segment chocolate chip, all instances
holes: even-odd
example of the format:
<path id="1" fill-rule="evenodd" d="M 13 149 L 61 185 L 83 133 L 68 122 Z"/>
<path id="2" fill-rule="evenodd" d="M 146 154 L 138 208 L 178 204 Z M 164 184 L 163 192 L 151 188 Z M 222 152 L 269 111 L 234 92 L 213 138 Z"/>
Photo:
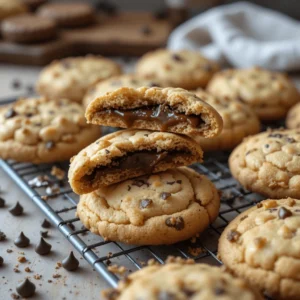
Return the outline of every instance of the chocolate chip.
<path id="1" fill-rule="evenodd" d="M 21 83 L 18 79 L 14 79 L 12 82 L 12 85 L 13 89 L 20 89 L 21 85 Z"/>
<path id="2" fill-rule="evenodd" d="M 178 62 L 183 62 L 184 60 L 182 57 L 177 54 L 173 54 L 172 57 L 172 59 Z"/>
<path id="3" fill-rule="evenodd" d="M 79 264 L 79 262 L 76 258 L 73 253 L 73 251 L 71 251 L 68 257 L 67 257 L 62 261 L 62 265 L 66 270 L 70 271 L 74 271 L 78 268 Z"/>
<path id="4" fill-rule="evenodd" d="M 225 294 L 225 289 L 221 287 L 217 287 L 214 289 L 215 295 L 221 295 Z"/>
<path id="5" fill-rule="evenodd" d="M 111 152 L 109 150 L 105 149 L 106 154 L 109 154 Z"/>
<path id="6" fill-rule="evenodd" d="M 152 32 L 151 28 L 147 25 L 143 25 L 145 26 L 142 26 L 140 30 L 143 35 L 150 35 Z"/>
<path id="7" fill-rule="evenodd" d="M 140 209 L 144 209 L 151 205 L 153 202 L 151 199 L 142 199 L 140 202 Z"/>
<path id="8" fill-rule="evenodd" d="M 2 266 L 4 262 L 4 260 L 0 255 L 0 266 Z"/>
<path id="9" fill-rule="evenodd" d="M 5 205 L 5 200 L 4 199 L 0 197 L 0 208 L 3 208 Z"/>
<path id="10" fill-rule="evenodd" d="M 29 238 L 26 237 L 22 231 L 19 236 L 15 239 L 14 243 L 17 247 L 21 248 L 25 248 L 26 247 L 30 244 L 30 242 Z"/>
<path id="11" fill-rule="evenodd" d="M 182 182 L 182 180 L 177 180 L 176 183 L 181 184 Z"/>
<path id="12" fill-rule="evenodd" d="M 184 288 L 183 290 L 182 288 L 182 292 L 186 295 L 184 296 L 191 297 L 196 293 L 196 292 L 192 290 L 191 290 L 188 288 Z"/>
<path id="13" fill-rule="evenodd" d="M 130 191 L 131 190 L 131 186 L 129 185 L 128 184 L 127 191 Z"/>
<path id="14" fill-rule="evenodd" d="M 41 224 L 42 227 L 45 228 L 50 228 L 51 227 L 51 223 L 46 219 L 45 218 Z"/>
<path id="15" fill-rule="evenodd" d="M 293 138 L 287 137 L 286 140 L 287 143 L 294 143 L 297 141 Z"/>
<path id="16" fill-rule="evenodd" d="M 165 224 L 169 227 L 173 227 L 177 230 L 179 231 L 183 229 L 185 225 L 184 223 L 184 219 L 183 218 L 179 216 L 180 217 L 169 217 L 165 220 Z"/>
<path id="17" fill-rule="evenodd" d="M 227 235 L 227 240 L 231 242 L 236 242 L 239 238 L 240 237 L 240 233 L 238 231 L 234 230 L 230 230 Z"/>
<path id="18" fill-rule="evenodd" d="M 135 179 L 137 180 L 134 180 L 132 184 L 133 186 L 142 187 L 144 185 L 150 186 L 149 185 L 149 183 L 145 182 L 146 181 L 139 179 Z"/>
<path id="19" fill-rule="evenodd" d="M 275 138 L 281 138 L 284 136 L 282 134 L 278 133 L 272 133 L 268 135 L 268 137 Z"/>
<path id="20" fill-rule="evenodd" d="M 280 207 L 278 213 L 279 220 L 280 219 L 284 219 L 288 217 L 292 216 L 292 212 L 284 207 Z"/>
<path id="21" fill-rule="evenodd" d="M 4 115 L 5 118 L 7 119 L 15 117 L 17 114 L 17 113 L 13 108 L 9 108 L 11 109 L 8 109 Z"/>
<path id="22" fill-rule="evenodd" d="M 18 201 L 15 206 L 10 209 L 9 212 L 14 216 L 19 216 L 23 214 L 23 208 Z"/>
<path id="23" fill-rule="evenodd" d="M 48 231 L 40 231 L 40 235 L 44 238 L 47 238 L 48 236 Z"/>
<path id="24" fill-rule="evenodd" d="M 173 182 L 167 182 L 168 185 L 172 185 L 175 184 L 175 181 L 171 181 Z"/>
<path id="25" fill-rule="evenodd" d="M 0 231 L 0 241 L 4 241 L 6 238 L 6 236 L 4 232 Z"/>
<path id="26" fill-rule="evenodd" d="M 25 298 L 33 296 L 35 292 L 36 288 L 34 284 L 28 279 L 25 279 L 25 281 L 18 285 L 16 289 L 17 292 L 20 296 Z"/>
<path id="27" fill-rule="evenodd" d="M 176 296 L 172 293 L 166 291 L 162 291 L 160 292 L 159 293 L 157 299 L 160 300 L 175 300 L 176 298 Z"/>
<path id="28" fill-rule="evenodd" d="M 171 193 L 167 192 L 163 192 L 160 194 L 160 198 L 164 200 L 167 200 L 171 195 Z"/>
<path id="29" fill-rule="evenodd" d="M 53 141 L 48 141 L 48 143 L 47 141 L 45 145 L 46 149 L 50 150 L 54 148 L 55 144 Z"/>
<path id="30" fill-rule="evenodd" d="M 151 82 L 151 84 L 150 82 L 148 86 L 151 87 L 160 87 L 160 85 L 159 84 L 155 82 Z"/>
<path id="31" fill-rule="evenodd" d="M 36 247 L 34 251 L 40 255 L 45 255 L 50 253 L 52 247 L 51 244 L 47 243 L 43 238 L 42 236 L 39 243 Z"/>

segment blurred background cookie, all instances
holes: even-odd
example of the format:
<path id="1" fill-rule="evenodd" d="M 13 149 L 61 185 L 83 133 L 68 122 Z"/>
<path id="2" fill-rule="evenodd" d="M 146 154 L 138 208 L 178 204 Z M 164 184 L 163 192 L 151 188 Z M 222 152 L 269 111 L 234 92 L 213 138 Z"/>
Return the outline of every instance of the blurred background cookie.
<path id="1" fill-rule="evenodd" d="M 299 103 L 295 105 L 289 110 L 286 120 L 286 126 L 291 129 L 296 128 L 300 128 L 300 103 Z"/>
<path id="2" fill-rule="evenodd" d="M 21 1 L 17 0 L 0 0 L 0 21 L 10 16 L 12 16 L 23 13 L 27 11 L 27 8 Z"/>
<path id="3" fill-rule="evenodd" d="M 38 7 L 47 2 L 47 0 L 21 0 L 21 2 L 25 4 L 30 11 L 35 11 Z"/>

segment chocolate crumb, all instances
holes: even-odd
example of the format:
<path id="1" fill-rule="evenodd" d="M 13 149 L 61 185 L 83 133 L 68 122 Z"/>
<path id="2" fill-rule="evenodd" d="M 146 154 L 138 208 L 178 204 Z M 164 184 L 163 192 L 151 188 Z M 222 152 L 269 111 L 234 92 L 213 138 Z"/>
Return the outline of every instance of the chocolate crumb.
<path id="1" fill-rule="evenodd" d="M 23 207 L 21 206 L 19 202 L 17 202 L 14 207 L 13 207 L 8 211 L 14 216 L 19 216 L 23 214 Z"/>
<path id="2" fill-rule="evenodd" d="M 0 241 L 4 241 L 6 238 L 6 234 L 4 232 L 0 231 Z"/>
<path id="3" fill-rule="evenodd" d="M 5 200 L 4 199 L 0 197 L 0 208 L 3 208 L 5 205 Z"/>
<path id="4" fill-rule="evenodd" d="M 10 249 L 7 249 L 6 251 L 7 253 L 11 253 L 14 252 Z"/>
<path id="5" fill-rule="evenodd" d="M 30 243 L 30 242 L 29 238 L 25 236 L 23 232 L 21 232 L 19 236 L 15 239 L 14 243 L 17 247 L 22 248 L 23 248 L 27 247 Z"/>
<path id="6" fill-rule="evenodd" d="M 142 199 L 140 202 L 140 208 L 143 209 L 144 209 L 151 205 L 153 202 L 151 199 Z"/>
<path id="7" fill-rule="evenodd" d="M 59 278 L 62 276 L 60 274 L 56 273 L 52 275 L 52 278 L 57 279 L 55 278 Z"/>
<path id="8" fill-rule="evenodd" d="M 20 256 L 17 258 L 18 262 L 23 263 L 25 263 L 27 260 L 25 256 Z"/>
<path id="9" fill-rule="evenodd" d="M 44 219 L 41 225 L 43 228 L 50 228 L 51 227 L 51 223 L 46 219 Z"/>
<path id="10" fill-rule="evenodd" d="M 236 242 L 239 238 L 240 237 L 240 233 L 238 231 L 234 230 L 230 230 L 227 235 L 227 240 L 231 242 Z"/>
<path id="11" fill-rule="evenodd" d="M 184 219 L 183 218 L 179 216 L 180 217 L 169 217 L 165 220 L 165 224 L 169 227 L 173 227 L 177 230 L 179 231 L 183 229 L 185 225 L 184 223 Z"/>
<path id="12" fill-rule="evenodd" d="M 171 198 L 171 193 L 167 192 L 163 192 L 160 194 L 160 198 L 164 200 L 167 200 L 170 196 Z"/>
<path id="13" fill-rule="evenodd" d="M 33 296 L 35 292 L 36 288 L 34 284 L 28 279 L 25 279 L 25 281 L 18 285 L 16 289 L 17 292 L 20 296 L 25 298 Z"/>
<path id="14" fill-rule="evenodd" d="M 0 255 L 0 266 L 2 266 L 4 262 L 3 256 L 2 258 Z"/>
<path id="15" fill-rule="evenodd" d="M 284 219 L 288 217 L 292 216 L 292 212 L 284 207 L 280 207 L 278 213 L 279 220 L 280 219 Z"/>

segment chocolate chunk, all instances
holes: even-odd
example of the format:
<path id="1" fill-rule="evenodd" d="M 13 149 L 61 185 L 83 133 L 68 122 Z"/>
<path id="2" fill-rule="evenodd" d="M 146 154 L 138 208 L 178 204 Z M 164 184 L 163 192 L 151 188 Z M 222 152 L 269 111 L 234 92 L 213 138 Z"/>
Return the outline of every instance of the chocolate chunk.
<path id="1" fill-rule="evenodd" d="M 19 216 L 23 214 L 23 208 L 18 201 L 15 206 L 10 209 L 9 212 L 14 216 Z"/>
<path id="2" fill-rule="evenodd" d="M 14 79 L 12 82 L 12 85 L 13 89 L 20 89 L 21 85 L 21 83 L 18 79 Z"/>
<path id="3" fill-rule="evenodd" d="M 17 247 L 21 248 L 25 248 L 26 247 L 30 244 L 30 242 L 29 238 L 26 237 L 22 231 L 19 236 L 15 239 L 14 243 Z"/>
<path id="4" fill-rule="evenodd" d="M 284 219 L 288 217 L 292 216 L 292 212 L 284 207 L 280 207 L 278 213 L 279 220 L 280 219 Z"/>
<path id="5" fill-rule="evenodd" d="M 157 299 L 160 300 L 175 300 L 177 298 L 176 295 L 175 295 L 172 293 L 166 291 L 163 291 L 159 292 Z"/>
<path id="6" fill-rule="evenodd" d="M 40 235 L 44 238 L 47 238 L 48 236 L 48 231 L 40 231 Z"/>
<path id="7" fill-rule="evenodd" d="M 43 239 L 43 237 L 41 237 L 39 244 L 36 246 L 35 251 L 37 253 L 41 255 L 45 255 L 49 253 L 50 253 L 52 246 Z"/>
<path id="8" fill-rule="evenodd" d="M 171 181 L 173 182 L 167 182 L 168 185 L 172 185 L 175 184 L 175 181 Z"/>
<path id="9" fill-rule="evenodd" d="M 165 224 L 169 227 L 173 227 L 177 230 L 179 231 L 183 229 L 185 225 L 184 223 L 184 219 L 183 218 L 179 216 L 180 217 L 169 217 L 165 220 Z"/>
<path id="10" fill-rule="evenodd" d="M 182 57 L 177 54 L 173 54 L 172 57 L 172 59 L 178 62 L 183 62 L 184 61 Z"/>
<path id="11" fill-rule="evenodd" d="M 133 181 L 132 185 L 134 186 L 141 187 L 145 184 L 145 185 L 149 186 L 149 184 L 143 180 L 139 179 L 137 179 Z"/>
<path id="12" fill-rule="evenodd" d="M 17 114 L 17 113 L 13 108 L 9 108 L 11 109 L 8 109 L 4 115 L 5 118 L 7 119 L 15 117 Z"/>
<path id="13" fill-rule="evenodd" d="M 284 136 L 282 134 L 278 133 L 272 133 L 268 135 L 268 137 L 277 138 L 281 138 Z"/>
<path id="14" fill-rule="evenodd" d="M 4 262 L 3 256 L 2 258 L 0 255 L 0 266 L 2 266 Z"/>
<path id="15" fill-rule="evenodd" d="M 140 208 L 143 209 L 144 209 L 151 205 L 153 202 L 151 199 L 142 199 L 140 202 Z"/>
<path id="16" fill-rule="evenodd" d="M 51 227 L 51 223 L 46 219 L 45 218 L 41 224 L 42 227 L 45 228 L 50 228 Z"/>
<path id="17" fill-rule="evenodd" d="M 35 286 L 29 279 L 25 279 L 25 281 L 18 285 L 16 289 L 17 292 L 20 296 L 25 298 L 33 296 L 35 293 L 36 288 Z"/>
<path id="18" fill-rule="evenodd" d="M 79 262 L 76 258 L 73 253 L 73 251 L 71 251 L 68 257 L 67 257 L 62 261 L 62 265 L 66 270 L 70 271 L 74 271 L 78 268 L 79 264 Z"/>
<path id="19" fill-rule="evenodd" d="M 221 295 L 225 294 L 225 289 L 221 287 L 216 287 L 214 290 L 215 295 Z"/>
<path id="20" fill-rule="evenodd" d="M 236 242 L 239 238 L 240 237 L 240 233 L 238 231 L 234 230 L 230 230 L 227 235 L 227 240 L 231 242 Z"/>
<path id="21" fill-rule="evenodd" d="M 142 26 L 140 30 L 143 35 L 150 35 L 152 33 L 152 29 L 147 25 L 143 25 L 145 26 Z"/>
<path id="22" fill-rule="evenodd" d="M 171 193 L 167 192 L 163 192 L 160 194 L 160 198 L 164 200 L 167 200 L 170 196 L 171 198 Z"/>
<path id="23" fill-rule="evenodd" d="M 0 208 L 3 208 L 5 205 L 5 200 L 4 199 L 0 197 Z"/>
<path id="24" fill-rule="evenodd" d="M 46 149 L 50 150 L 54 148 L 55 144 L 53 141 L 48 141 L 48 143 L 47 141 L 45 145 Z"/>
<path id="25" fill-rule="evenodd" d="M 6 236 L 4 232 L 0 231 L 0 241 L 4 241 L 6 238 Z"/>

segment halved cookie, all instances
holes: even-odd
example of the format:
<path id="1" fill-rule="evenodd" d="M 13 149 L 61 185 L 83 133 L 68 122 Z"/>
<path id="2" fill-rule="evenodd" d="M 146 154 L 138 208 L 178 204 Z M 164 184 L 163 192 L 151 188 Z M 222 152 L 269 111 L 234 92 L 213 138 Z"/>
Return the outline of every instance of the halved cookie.
<path id="1" fill-rule="evenodd" d="M 92 101 L 88 107 L 86 113 L 86 117 L 89 123 L 114 127 L 143 129 L 172 132 L 182 134 L 187 134 L 196 136 L 213 137 L 219 134 L 222 129 L 222 119 L 215 109 L 194 94 L 185 90 L 177 88 L 142 87 L 136 89 L 124 87 L 101 96 Z"/>
<path id="2" fill-rule="evenodd" d="M 80 194 L 88 193 L 101 187 L 109 185 L 131 178 L 147 174 L 155 173 L 179 166 L 183 166 L 202 161 L 202 151 L 199 145 L 190 138 L 169 133 L 135 130 L 123 130 L 104 136 L 84 149 L 76 156 L 72 159 L 69 171 L 69 179 L 71 186 L 75 193 Z"/>

